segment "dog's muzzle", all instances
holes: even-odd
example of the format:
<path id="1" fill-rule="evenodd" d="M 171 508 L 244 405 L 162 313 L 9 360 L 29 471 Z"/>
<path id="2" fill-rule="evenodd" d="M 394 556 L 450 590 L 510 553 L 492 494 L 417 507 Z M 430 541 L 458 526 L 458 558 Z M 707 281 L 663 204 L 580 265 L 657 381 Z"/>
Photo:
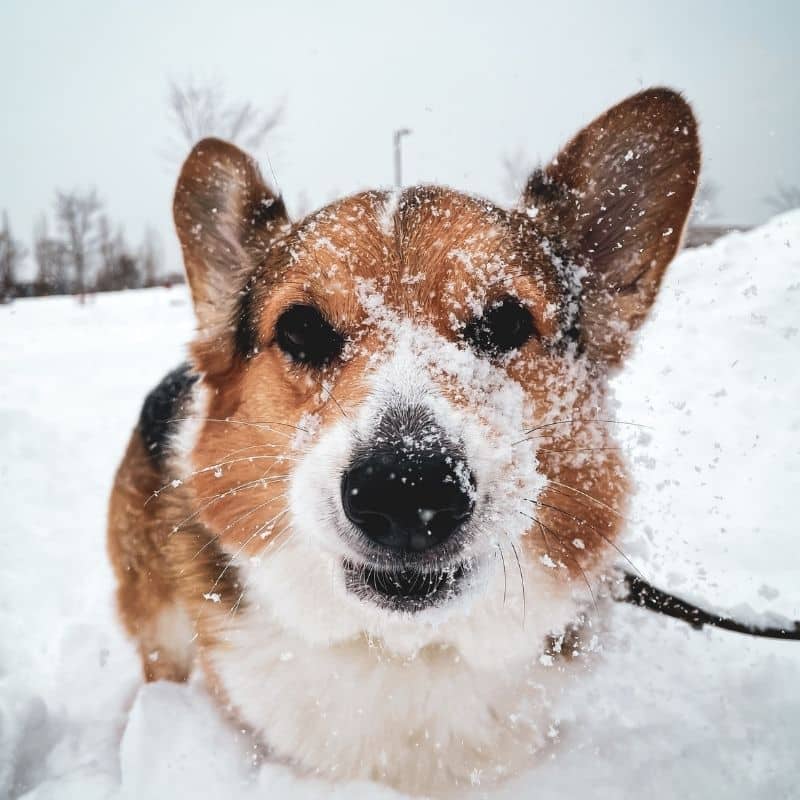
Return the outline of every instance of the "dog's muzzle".
<path id="1" fill-rule="evenodd" d="M 474 509 L 475 481 L 469 469 L 462 449 L 447 438 L 424 408 L 407 408 L 386 415 L 380 422 L 370 444 L 360 445 L 341 479 L 341 501 L 344 514 L 360 534 L 365 563 L 344 565 L 349 572 L 348 587 L 355 591 L 366 590 L 398 605 L 419 606 L 422 600 L 437 598 L 454 590 L 466 569 L 458 558 L 464 542 L 461 534 Z"/>

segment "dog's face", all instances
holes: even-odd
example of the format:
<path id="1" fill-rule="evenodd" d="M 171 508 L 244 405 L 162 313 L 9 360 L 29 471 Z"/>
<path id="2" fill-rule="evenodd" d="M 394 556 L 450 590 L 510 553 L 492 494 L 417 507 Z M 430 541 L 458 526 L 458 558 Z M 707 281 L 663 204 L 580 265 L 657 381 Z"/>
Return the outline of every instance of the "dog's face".
<path id="1" fill-rule="evenodd" d="M 653 89 L 620 104 L 580 133 L 548 168 L 532 176 L 519 208 L 511 212 L 444 188 L 359 193 L 290 225 L 280 201 L 264 186 L 253 163 L 232 146 L 211 139 L 199 144 L 185 163 L 176 195 L 176 218 L 200 326 L 192 357 L 202 379 L 204 410 L 191 449 L 189 482 L 196 494 L 200 517 L 239 571 L 244 603 L 267 603 L 284 624 L 310 641 L 336 641 L 366 635 L 404 652 L 437 642 L 456 646 L 476 658 L 493 642 L 508 649 L 507 621 L 528 622 L 527 641 L 564 629 L 615 551 L 627 484 L 606 405 L 606 377 L 619 364 L 656 294 L 665 267 L 677 249 L 696 184 L 699 156 L 694 120 L 687 105 L 675 93 Z"/>

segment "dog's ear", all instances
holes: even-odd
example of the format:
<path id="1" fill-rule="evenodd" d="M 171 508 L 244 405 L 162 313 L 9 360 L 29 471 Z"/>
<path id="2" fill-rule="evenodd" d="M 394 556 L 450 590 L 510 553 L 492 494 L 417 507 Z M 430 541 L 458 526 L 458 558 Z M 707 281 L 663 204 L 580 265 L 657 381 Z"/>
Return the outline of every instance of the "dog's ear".
<path id="1" fill-rule="evenodd" d="M 560 239 L 570 257 L 586 271 L 581 278 L 580 333 L 587 353 L 614 365 L 628 352 L 633 332 L 645 318 L 657 294 L 665 268 L 678 250 L 697 184 L 700 165 L 700 151 L 696 122 L 689 104 L 677 93 L 669 89 L 657 88 L 641 92 L 608 110 L 574 137 L 545 170 L 533 173 L 522 200 L 529 213 L 538 208 L 546 235 Z"/>
<path id="2" fill-rule="evenodd" d="M 284 203 L 265 185 L 255 161 L 232 144 L 209 137 L 197 143 L 184 163 L 176 188 L 173 207 L 175 224 L 181 244 L 186 271 L 201 335 L 220 335 L 222 327 L 231 325 L 238 297 L 259 256 L 263 254 L 277 235 L 287 228 L 288 222 Z"/>

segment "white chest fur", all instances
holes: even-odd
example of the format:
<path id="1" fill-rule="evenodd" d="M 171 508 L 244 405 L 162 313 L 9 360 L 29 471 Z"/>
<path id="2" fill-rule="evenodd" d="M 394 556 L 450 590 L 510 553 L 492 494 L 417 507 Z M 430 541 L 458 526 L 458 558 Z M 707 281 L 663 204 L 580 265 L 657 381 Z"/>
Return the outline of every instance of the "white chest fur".
<path id="1" fill-rule="evenodd" d="M 293 616 L 284 612 L 274 592 L 297 599 L 297 588 L 269 581 L 270 576 L 299 575 L 288 569 L 297 554 L 289 546 L 263 572 L 246 574 L 251 589 L 249 605 L 221 632 L 222 644 L 207 656 L 239 717 L 259 734 L 276 754 L 304 770 L 333 778 L 379 780 L 406 791 L 441 791 L 474 782 L 488 783 L 523 769 L 546 740 L 553 704 L 563 682 L 564 664 L 542 655 L 544 615 L 531 614 L 523 627 L 514 588 L 499 586 L 482 597 L 497 596 L 497 603 L 464 604 L 457 614 L 429 628 L 423 644 L 405 640 L 401 629 L 383 621 L 380 636 L 357 631 L 370 628 L 352 615 L 327 567 L 320 559 L 317 572 L 307 567 L 298 573 L 307 588 L 308 605 L 294 611 L 304 617 L 299 628 L 287 627 Z M 553 599 L 538 611 L 554 610 Z M 363 605 L 355 600 L 353 611 Z"/>

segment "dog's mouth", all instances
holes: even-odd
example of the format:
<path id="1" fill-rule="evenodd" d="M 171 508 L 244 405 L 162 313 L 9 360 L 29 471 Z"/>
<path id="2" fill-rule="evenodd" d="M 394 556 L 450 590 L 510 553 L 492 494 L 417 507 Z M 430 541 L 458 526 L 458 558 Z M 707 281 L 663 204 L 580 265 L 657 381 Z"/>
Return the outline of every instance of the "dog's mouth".
<path id="1" fill-rule="evenodd" d="M 464 563 L 437 570 L 426 570 L 410 567 L 390 568 L 359 564 L 346 560 L 343 564 L 347 589 L 363 600 L 375 603 L 381 607 L 399 611 L 414 612 L 440 605 L 459 594 L 470 566 Z"/>

